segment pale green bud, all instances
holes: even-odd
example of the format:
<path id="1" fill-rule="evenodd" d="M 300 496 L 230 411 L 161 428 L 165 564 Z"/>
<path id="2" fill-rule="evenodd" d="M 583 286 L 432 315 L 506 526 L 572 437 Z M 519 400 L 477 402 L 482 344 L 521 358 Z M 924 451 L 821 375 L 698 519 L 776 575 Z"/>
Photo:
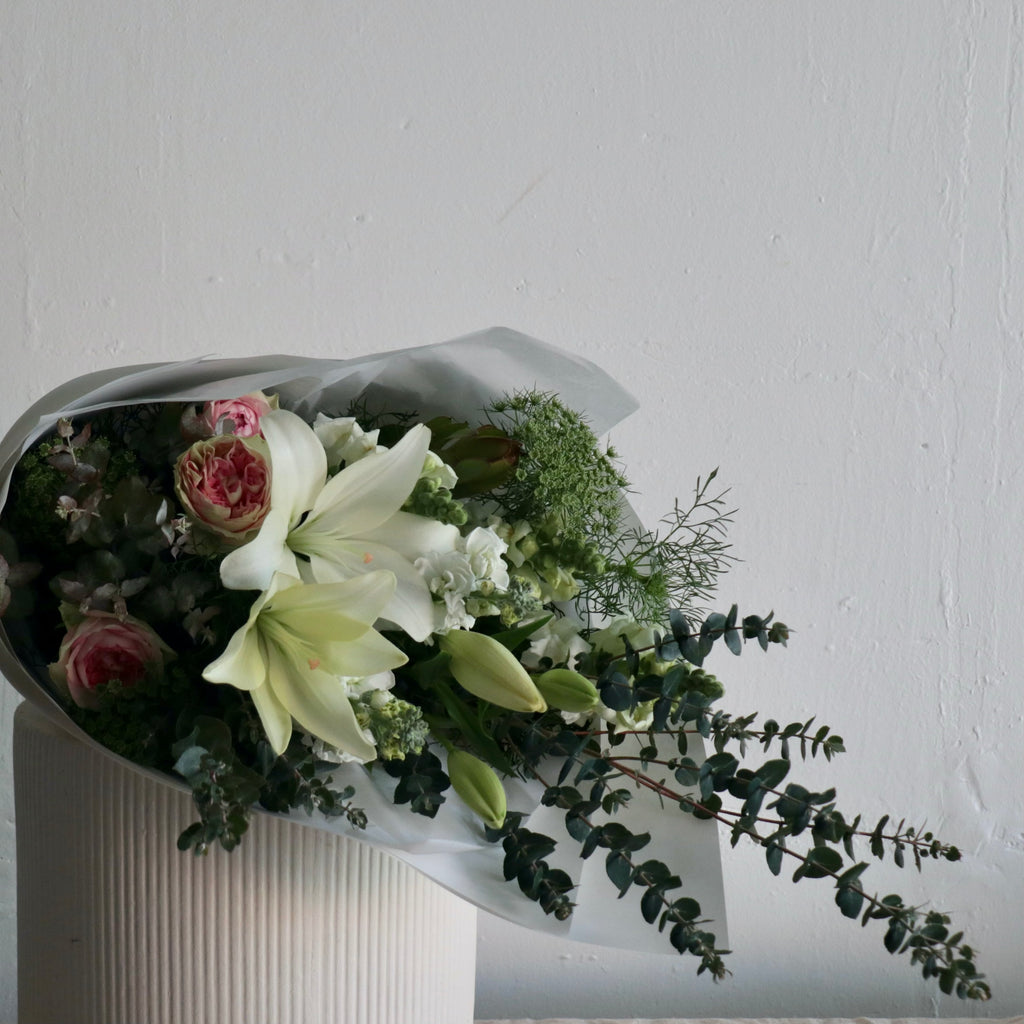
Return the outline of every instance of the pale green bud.
<path id="1" fill-rule="evenodd" d="M 571 573 L 561 566 L 552 571 L 545 571 L 543 577 L 546 589 L 554 601 L 567 601 L 572 599 L 579 593 L 580 587 Z"/>
<path id="2" fill-rule="evenodd" d="M 547 671 L 534 679 L 536 686 L 550 706 L 563 711 L 578 713 L 594 709 L 599 704 L 599 695 L 594 683 L 579 673 L 572 670 L 555 668 Z"/>
<path id="3" fill-rule="evenodd" d="M 524 560 L 529 561 L 539 550 L 539 545 L 534 534 L 530 533 L 519 541 L 517 547 Z"/>
<path id="4" fill-rule="evenodd" d="M 470 693 L 500 707 L 515 711 L 542 712 L 547 709 L 546 702 L 528 674 L 513 654 L 499 642 L 484 634 L 465 630 L 453 630 L 439 638 L 440 648 L 451 656 L 450 668 L 453 676 Z"/>
<path id="5" fill-rule="evenodd" d="M 504 822 L 507 809 L 507 803 L 505 791 L 497 775 L 489 765 L 465 751 L 456 750 L 449 753 L 447 769 L 452 786 L 460 798 L 491 828 L 499 828 Z"/>

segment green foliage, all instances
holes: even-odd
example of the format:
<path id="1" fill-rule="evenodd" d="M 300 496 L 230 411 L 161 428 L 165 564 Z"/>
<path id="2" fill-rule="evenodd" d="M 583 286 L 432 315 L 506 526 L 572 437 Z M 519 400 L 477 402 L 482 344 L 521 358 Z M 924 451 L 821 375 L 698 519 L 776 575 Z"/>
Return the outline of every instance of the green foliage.
<path id="1" fill-rule="evenodd" d="M 259 800 L 261 806 L 273 812 L 284 813 L 291 809 L 303 809 L 309 816 L 318 813 L 328 818 L 344 816 L 352 827 L 363 830 L 367 824 L 365 812 L 350 803 L 356 791 L 350 786 L 338 791 L 332 788 L 332 777 L 320 775 L 321 765 L 307 746 L 295 736 L 283 756 L 275 756 L 268 743 L 260 738 L 256 748 L 257 762 L 264 777 Z"/>
<path id="2" fill-rule="evenodd" d="M 26 453 L 15 468 L 7 501 L 4 507 L 4 524 L 14 536 L 21 538 L 31 537 L 36 550 L 61 550 L 65 543 L 63 522 L 56 514 L 57 503 L 64 485 L 65 476 L 50 465 L 37 449 Z"/>
<path id="3" fill-rule="evenodd" d="M 501 840 L 505 854 L 502 870 L 507 881 L 515 880 L 525 896 L 538 903 L 544 912 L 552 915 L 558 920 L 565 920 L 570 916 L 574 905 L 568 897 L 574 886 L 567 873 L 550 865 L 546 859 L 556 848 L 556 841 L 547 836 L 521 827 L 522 814 L 507 814 L 504 826 L 498 830 L 487 829 L 487 836 L 492 841 Z"/>
<path id="4" fill-rule="evenodd" d="M 489 411 L 499 426 L 523 446 L 513 478 L 501 489 L 500 497 L 509 522 L 521 519 L 537 524 L 544 522 L 557 526 L 557 532 L 584 545 L 591 542 L 600 544 L 617 534 L 622 515 L 621 490 L 628 485 L 617 464 L 614 450 L 603 449 L 583 416 L 567 407 L 553 394 L 523 390 L 494 403 Z"/>
<path id="5" fill-rule="evenodd" d="M 507 734 L 516 745 L 525 771 L 539 779 L 552 758 L 564 759 L 556 785 L 546 784 L 543 803 L 564 810 L 566 834 L 579 845 L 583 859 L 605 849 L 605 872 L 622 897 L 633 887 L 641 887 L 640 911 L 645 920 L 668 932 L 672 948 L 699 957 L 698 972 L 725 977 L 724 954 L 700 919 L 700 906 L 693 898 L 676 894 L 681 879 L 663 862 L 637 857 L 649 839 L 620 823 L 597 819 L 623 807 L 623 783 L 652 789 L 666 802 L 701 819 L 717 821 L 729 830 L 732 844 L 750 840 L 763 846 L 769 871 L 779 875 L 787 858 L 794 860 L 793 880 L 832 880 L 836 907 L 844 917 L 887 922 L 882 942 L 891 953 L 906 953 L 927 977 L 937 977 L 941 991 L 972 999 L 987 1000 L 990 991 L 960 933 L 950 934 L 948 916 L 905 906 L 898 896 L 878 897 L 863 885 L 869 862 L 856 857 L 857 846 L 866 845 L 877 859 L 891 852 L 895 865 L 902 867 L 909 852 L 919 870 L 925 860 L 958 860 L 960 851 L 927 832 L 900 824 L 891 830 L 884 816 L 872 830 L 862 828 L 860 816 L 848 820 L 837 807 L 835 789 L 815 792 L 790 779 L 793 755 L 830 758 L 844 751 L 842 739 L 811 719 L 782 727 L 772 719 L 755 729 L 756 715 L 734 717 L 713 707 L 719 693 L 690 688 L 707 674 L 686 660 L 691 655 L 701 662 L 719 640 L 736 655 L 750 639 L 764 649 L 787 641 L 789 629 L 768 617 L 749 616 L 740 621 L 736 608 L 707 616 L 698 626 L 676 611 L 670 616 L 671 637 L 657 636 L 650 651 L 636 649 L 623 637 L 621 654 L 591 652 L 578 667 L 594 680 L 607 707 L 634 712 L 641 703 L 654 703 L 656 724 L 651 730 L 632 730 L 646 745 L 626 751 L 622 743 L 631 730 L 582 728 L 574 730 L 544 717 L 532 729 Z M 531 833 L 510 863 L 506 846 L 507 875 L 530 889 L 557 847 L 553 838 Z M 701 761 L 687 754 L 687 734 L 711 739 L 715 751 Z M 779 755 L 748 768 L 742 760 L 751 749 L 766 752 L 772 747 Z M 676 752 L 664 755 L 660 737 L 674 737 Z M 651 653 L 662 663 L 657 674 L 644 668 Z M 671 783 L 652 774 L 656 769 L 670 773 Z"/>
<path id="6" fill-rule="evenodd" d="M 331 778 L 318 774 L 318 764 L 310 750 L 295 738 L 283 756 L 276 756 L 264 738 L 251 735 L 252 744 L 245 742 L 245 730 L 229 725 L 227 720 L 200 715 L 193 719 L 187 732 L 172 745 L 173 770 L 190 784 L 200 819 L 185 829 L 178 839 L 178 848 L 204 855 L 215 842 L 228 851 L 238 845 L 249 825 L 256 803 L 277 814 L 301 808 L 311 815 L 316 811 L 329 818 L 344 815 L 355 829 L 366 827 L 366 813 L 350 804 L 355 791 L 349 786 L 340 792 L 331 788 Z"/>
<path id="7" fill-rule="evenodd" d="M 213 843 L 218 842 L 225 850 L 231 850 L 238 844 L 248 827 L 252 807 L 259 797 L 263 781 L 262 776 L 246 767 L 236 756 L 231 731 L 223 721 L 210 718 L 198 718 L 190 733 L 173 746 L 174 770 L 188 782 L 202 820 L 190 826 L 179 836 L 178 847 L 182 850 L 193 849 L 196 854 L 205 854 Z"/>
<path id="8" fill-rule="evenodd" d="M 672 512 L 664 517 L 658 530 L 650 531 L 637 527 L 618 533 L 604 551 L 605 570 L 585 579 L 579 602 L 597 615 L 610 617 L 625 613 L 640 623 L 660 623 L 667 607 L 687 608 L 695 611 L 715 593 L 719 577 L 733 561 L 724 534 L 733 512 L 726 511 L 725 492 L 713 495 L 708 490 L 718 474 L 715 469 L 703 481 L 698 478 L 692 502 L 686 508 L 677 502 Z"/>
<path id="9" fill-rule="evenodd" d="M 387 761 L 383 765 L 386 772 L 398 780 L 393 799 L 396 804 L 409 804 L 412 811 L 433 818 L 445 800 L 444 791 L 450 787 L 450 782 L 438 758 L 429 749 L 417 754 L 408 754 L 404 759 Z"/>
<path id="10" fill-rule="evenodd" d="M 112 751 L 136 763 L 166 771 L 173 767 L 173 760 L 168 759 L 168 752 L 175 739 L 179 714 L 188 714 L 185 709 L 196 706 L 195 688 L 192 680 L 179 664 L 172 663 L 165 668 L 162 676 L 150 673 L 131 686 L 124 686 L 115 679 L 98 690 L 98 706 L 94 709 L 84 709 L 72 704 L 67 709 L 69 716 L 95 739 Z"/>

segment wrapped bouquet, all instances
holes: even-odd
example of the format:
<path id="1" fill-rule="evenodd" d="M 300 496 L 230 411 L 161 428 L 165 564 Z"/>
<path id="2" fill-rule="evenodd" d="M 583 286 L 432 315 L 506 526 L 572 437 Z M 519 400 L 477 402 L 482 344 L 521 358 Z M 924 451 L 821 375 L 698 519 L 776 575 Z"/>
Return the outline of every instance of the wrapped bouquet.
<path id="1" fill-rule="evenodd" d="M 165 364 L 94 374 L 57 389 L 22 417 L 0 447 L 2 668 L 25 697 L 139 768 L 173 777 L 192 790 L 197 816 L 177 845 L 197 853 L 242 842 L 253 809 L 298 816 L 390 849 L 472 901 L 522 923 L 542 923 L 579 938 L 649 949 L 622 914 L 598 909 L 624 897 L 639 929 L 718 979 L 727 975 L 717 831 L 763 848 L 768 871 L 827 880 L 839 914 L 879 925 L 888 952 L 902 952 L 945 992 L 979 1000 L 989 996 L 972 951 L 946 916 L 869 889 L 867 858 L 958 860 L 957 849 L 904 823 L 868 823 L 840 809 L 834 790 L 814 792 L 790 778 L 795 759 L 843 752 L 841 737 L 810 722 L 779 723 L 721 710 L 722 684 L 705 666 L 713 652 L 786 644 L 789 630 L 771 615 L 707 610 L 729 556 L 724 531 L 730 516 L 710 474 L 651 531 L 640 526 L 623 497 L 628 482 L 613 450 L 597 438 L 636 405 L 596 367 L 511 331 L 495 330 L 441 345 L 346 361 L 269 358 Z M 600 861 L 603 878 L 583 877 L 582 865 Z"/>

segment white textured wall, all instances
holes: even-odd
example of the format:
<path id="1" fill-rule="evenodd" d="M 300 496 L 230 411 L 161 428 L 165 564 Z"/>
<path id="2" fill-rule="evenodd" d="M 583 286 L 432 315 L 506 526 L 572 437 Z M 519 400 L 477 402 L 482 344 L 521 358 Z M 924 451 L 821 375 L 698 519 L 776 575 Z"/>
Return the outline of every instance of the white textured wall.
<path id="1" fill-rule="evenodd" d="M 7 0 L 0 15 L 1 429 L 30 401 L 68 377 L 95 367 L 168 357 L 278 351 L 334 356 L 426 342 L 500 322 L 591 356 L 642 396 L 645 408 L 616 434 L 652 521 L 701 473 L 717 465 L 741 511 L 733 535 L 741 558 L 722 595 L 758 612 L 773 607 L 798 631 L 789 651 L 717 662 L 737 710 L 761 709 L 786 721 L 815 713 L 847 738 L 850 753 L 834 766 L 843 807 L 922 819 L 967 851 L 965 865 L 929 867 L 921 878 L 879 873 L 877 887 L 930 895 L 969 929 L 998 995 L 988 1011 L 1001 1016 L 1024 1009 L 1024 815 L 1020 779 L 1024 716 L 1022 371 L 1024 331 L 1024 2 L 939 0 L 763 3 L 330 2 L 107 0 Z M 478 1015 L 963 1015 L 882 950 L 879 933 L 841 920 L 824 883 L 769 883 L 757 850 L 725 851 L 735 978 L 718 986 L 694 977 L 691 962 L 561 946 L 492 923 L 482 925 Z M 8 740 L 14 692 L 0 691 L 0 1019 L 14 1019 L 14 836 Z M 805 777 L 824 786 L 827 773 L 815 764 Z"/>

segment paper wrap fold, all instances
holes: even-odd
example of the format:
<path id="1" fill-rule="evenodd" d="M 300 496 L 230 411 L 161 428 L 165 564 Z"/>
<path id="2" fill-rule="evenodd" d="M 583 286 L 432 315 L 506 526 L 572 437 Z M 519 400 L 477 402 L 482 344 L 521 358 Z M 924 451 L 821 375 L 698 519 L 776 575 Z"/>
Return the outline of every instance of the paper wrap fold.
<path id="1" fill-rule="evenodd" d="M 447 342 L 344 360 L 309 359 L 281 355 L 228 360 L 208 359 L 117 368 L 85 375 L 50 392 L 21 416 L 0 444 L 0 508 L 5 500 L 13 468 L 26 449 L 53 430 L 58 417 L 80 418 L 109 407 L 150 402 L 196 402 L 237 397 L 256 390 L 276 391 L 283 406 L 310 419 L 319 407 L 340 414 L 357 396 L 365 394 L 371 407 L 413 410 L 425 418 L 444 413 L 463 420 L 482 419 L 482 409 L 498 395 L 529 387 L 556 393 L 568 406 L 585 412 L 596 434 L 603 434 L 638 407 L 634 399 L 594 364 L 509 329 L 494 328 Z M 349 836 L 382 847 L 477 906 L 518 924 L 581 941 L 651 952 L 670 952 L 666 937 L 642 920 L 633 891 L 621 902 L 606 875 L 600 854 L 581 862 L 577 844 L 564 832 L 562 811 L 539 806 L 540 786 L 506 779 L 510 810 L 528 812 L 523 825 L 561 840 L 551 861 L 578 880 L 573 917 L 562 923 L 545 914 L 502 877 L 503 849 L 484 840 L 479 821 L 452 792 L 433 820 L 391 802 L 392 779 L 352 764 L 333 767 L 330 773 L 339 787 L 352 784 L 370 823 L 365 831 L 354 830 L 344 821 L 292 812 L 293 822 Z M 698 899 L 720 946 L 726 947 L 724 894 L 716 826 L 661 805 L 656 797 L 644 790 L 636 792 L 626 813 L 631 830 L 653 834 L 643 856 L 660 858 L 681 875 L 683 893 Z M 70 720 L 47 686 L 19 662 L 0 623 L 0 669 L 18 691 L 56 723 L 95 748 L 99 746 Z M 182 789 L 185 783 L 116 758 L 128 768 Z"/>

